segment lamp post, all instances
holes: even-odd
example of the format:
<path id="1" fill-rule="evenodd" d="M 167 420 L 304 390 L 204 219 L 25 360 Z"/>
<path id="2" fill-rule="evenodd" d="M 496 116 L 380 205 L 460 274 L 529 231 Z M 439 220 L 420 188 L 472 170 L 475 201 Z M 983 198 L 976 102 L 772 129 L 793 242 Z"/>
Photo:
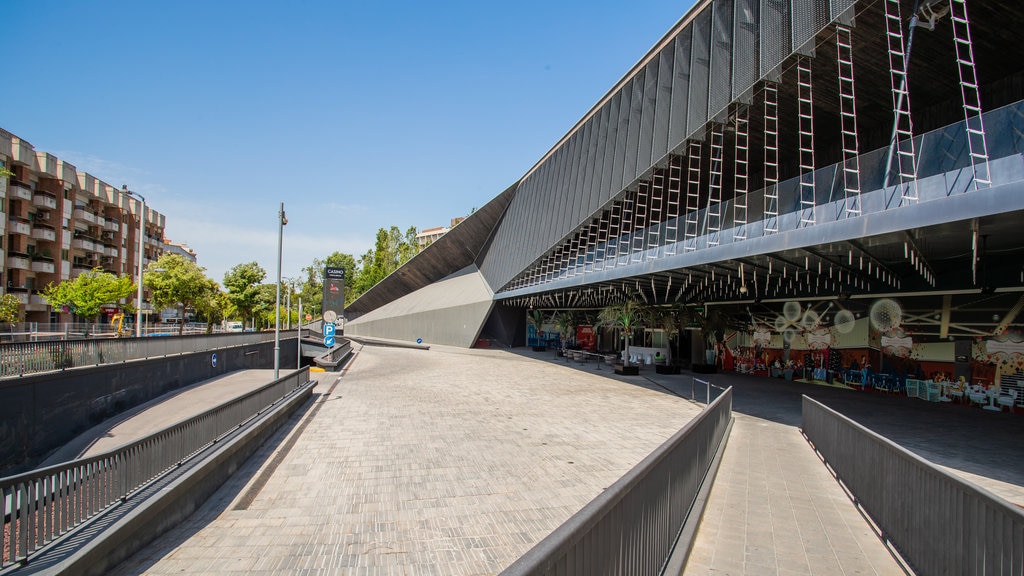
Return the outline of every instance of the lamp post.
<path id="1" fill-rule="evenodd" d="M 139 223 L 137 260 L 138 259 L 137 283 L 136 324 L 136 338 L 141 337 L 142 313 L 143 287 L 143 271 L 144 229 L 145 197 L 137 192 L 128 190 L 127 185 L 123 185 L 122 190 L 126 195 L 138 198 L 141 202 L 141 208 L 138 217 Z"/>
<path id="2" fill-rule="evenodd" d="M 280 354 L 280 313 L 281 279 L 282 246 L 283 236 L 283 226 L 287 224 L 283 201 L 278 212 L 279 222 L 279 230 L 277 260 L 276 295 L 275 308 L 275 328 L 274 351 L 274 379 L 276 380 L 279 376 Z"/>

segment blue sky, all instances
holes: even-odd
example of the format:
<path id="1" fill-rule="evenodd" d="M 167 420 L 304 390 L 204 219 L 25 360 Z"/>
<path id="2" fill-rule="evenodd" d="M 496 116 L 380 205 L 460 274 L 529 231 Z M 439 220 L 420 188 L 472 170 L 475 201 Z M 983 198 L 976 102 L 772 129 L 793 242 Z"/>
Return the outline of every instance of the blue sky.
<path id="1" fill-rule="evenodd" d="M 408 2 L 183 0 L 174 2 L 34 0 L 3 3 L 6 87 L 0 94 L 0 127 L 116 186 L 127 184 L 167 218 L 166 237 L 191 245 L 209 276 L 219 282 L 232 265 L 256 260 L 272 278 L 276 271 L 277 208 L 284 201 L 289 223 L 284 232 L 282 276 L 298 277 L 302 267 L 337 250 L 359 256 L 372 247 L 378 227 L 436 227 L 481 206 L 521 177 L 681 18 L 692 3 L 652 0 L 644 2 L 557 0 Z"/>

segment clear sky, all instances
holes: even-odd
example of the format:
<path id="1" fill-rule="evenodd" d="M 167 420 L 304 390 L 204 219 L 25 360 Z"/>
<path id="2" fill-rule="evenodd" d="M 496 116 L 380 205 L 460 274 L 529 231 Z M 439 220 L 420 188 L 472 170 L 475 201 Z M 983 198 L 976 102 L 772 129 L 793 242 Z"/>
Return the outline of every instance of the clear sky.
<path id="1" fill-rule="evenodd" d="M 5 87 L 0 93 L 0 127 L 115 186 L 126 184 L 166 217 L 166 237 L 192 246 L 208 275 L 219 282 L 233 265 L 256 260 L 272 279 L 276 272 L 278 205 L 284 201 L 289 224 L 284 229 L 283 277 L 299 277 L 301 268 L 337 250 L 359 257 L 372 247 L 378 227 L 438 227 L 485 204 L 527 172 L 690 8 L 692 1 L 552 0 L 415 2 L 219 0 L 138 1 L 6 0 L 0 4 L 5 54 Z"/>

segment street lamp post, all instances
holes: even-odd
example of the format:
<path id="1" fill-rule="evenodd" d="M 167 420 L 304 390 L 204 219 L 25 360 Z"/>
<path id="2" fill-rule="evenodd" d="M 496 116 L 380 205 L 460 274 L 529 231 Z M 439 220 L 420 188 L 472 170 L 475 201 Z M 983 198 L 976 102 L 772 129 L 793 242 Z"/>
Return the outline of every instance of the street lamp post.
<path id="1" fill-rule="evenodd" d="M 143 287 L 143 271 L 144 229 L 145 197 L 137 192 L 129 191 L 127 185 L 123 185 L 122 190 L 126 195 L 138 198 L 141 202 L 141 208 L 138 217 L 139 223 L 137 260 L 138 259 L 137 281 L 136 324 L 136 338 L 141 337 L 142 313 Z"/>
<path id="2" fill-rule="evenodd" d="M 275 303 L 275 329 L 274 352 L 274 380 L 278 379 L 279 375 L 280 357 L 280 313 L 281 279 L 282 246 L 283 236 L 283 226 L 287 224 L 283 201 L 279 210 L 279 232 L 277 258 L 276 300 Z"/>

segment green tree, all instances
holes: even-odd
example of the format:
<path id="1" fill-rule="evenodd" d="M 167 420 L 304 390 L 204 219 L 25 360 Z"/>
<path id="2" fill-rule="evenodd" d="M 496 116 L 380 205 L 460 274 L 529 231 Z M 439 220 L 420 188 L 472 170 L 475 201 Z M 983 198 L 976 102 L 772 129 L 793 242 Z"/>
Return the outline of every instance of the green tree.
<path id="1" fill-rule="evenodd" d="M 238 264 L 225 273 L 223 284 L 227 291 L 228 299 L 234 309 L 232 314 L 237 314 L 243 321 L 253 318 L 258 302 L 260 286 L 266 276 L 266 272 L 259 266 L 257 262 Z"/>
<path id="2" fill-rule="evenodd" d="M 19 308 L 20 302 L 16 296 L 8 293 L 0 296 L 0 322 L 11 323 L 17 322 L 19 319 Z"/>
<path id="3" fill-rule="evenodd" d="M 556 314 L 552 319 L 555 327 L 559 331 L 562 342 L 563 348 L 570 346 L 575 340 L 575 335 L 578 321 L 574 313 L 568 311 L 564 311 Z"/>
<path id="4" fill-rule="evenodd" d="M 144 286 L 150 290 L 151 301 L 158 309 L 174 308 L 179 311 L 178 317 L 183 320 L 179 324 L 179 334 L 184 332 L 185 309 L 192 308 L 217 284 L 205 276 L 205 269 L 177 254 L 164 254 L 148 265 L 144 277 Z"/>
<path id="5" fill-rule="evenodd" d="M 206 288 L 198 299 L 194 301 L 193 306 L 198 316 L 202 318 L 207 324 L 207 333 L 211 333 L 215 325 L 221 323 L 225 318 L 231 306 L 228 301 L 227 296 L 216 282 L 208 278 L 208 284 Z"/>
<path id="6" fill-rule="evenodd" d="M 253 311 L 253 315 L 259 322 L 258 326 L 260 329 L 268 327 L 273 327 L 275 318 L 274 310 L 277 299 L 277 291 L 276 284 L 262 284 L 257 287 L 257 294 Z"/>
<path id="7" fill-rule="evenodd" d="M 629 348 L 634 330 L 643 325 L 648 317 L 648 311 L 645 306 L 634 300 L 627 300 L 621 303 L 608 306 L 600 310 L 598 316 L 599 322 L 603 325 L 621 328 L 625 336 L 624 361 L 624 366 L 629 366 Z"/>
<path id="8" fill-rule="evenodd" d="M 104 305 L 116 304 L 121 300 L 129 297 L 135 292 L 135 284 L 127 277 L 118 277 L 99 268 L 83 273 L 72 280 L 65 280 L 56 285 L 51 283 L 42 291 L 41 296 L 55 309 L 66 306 L 75 314 L 88 320 L 94 320 Z"/>
<path id="9" fill-rule="evenodd" d="M 360 295 L 370 289 L 413 257 L 419 252 L 419 245 L 416 239 L 417 232 L 415 227 L 409 227 L 403 236 L 397 226 L 392 226 L 387 230 L 380 228 L 377 233 L 375 246 L 365 254 L 360 261 L 361 267 L 361 272 L 355 283 L 355 290 Z"/>

